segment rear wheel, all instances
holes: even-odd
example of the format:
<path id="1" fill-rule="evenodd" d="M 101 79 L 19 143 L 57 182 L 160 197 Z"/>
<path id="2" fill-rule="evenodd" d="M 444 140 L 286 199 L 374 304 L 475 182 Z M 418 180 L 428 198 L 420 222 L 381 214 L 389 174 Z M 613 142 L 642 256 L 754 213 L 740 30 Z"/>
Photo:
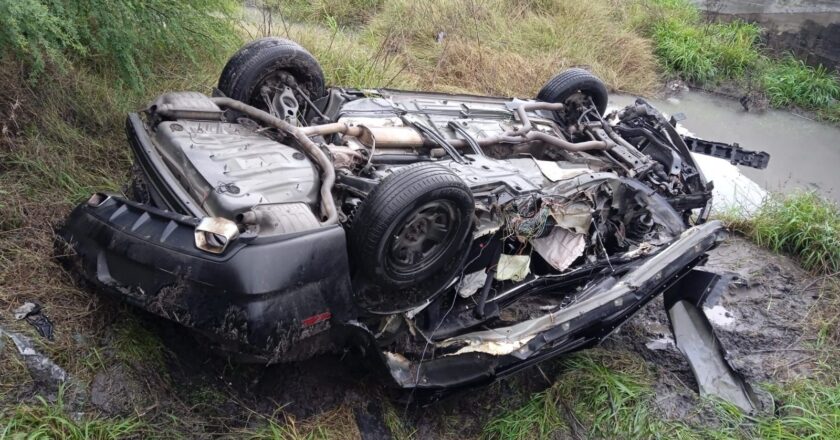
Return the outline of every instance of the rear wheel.
<path id="1" fill-rule="evenodd" d="M 373 312 L 388 313 L 411 309 L 430 299 L 451 281 L 465 258 L 471 232 L 474 203 L 471 191 L 459 177 L 449 170 L 435 164 L 419 163 L 399 169 L 380 183 L 363 202 L 356 214 L 349 235 L 351 257 L 355 264 L 354 285 L 360 305 Z"/>
<path id="2" fill-rule="evenodd" d="M 297 108 L 306 105 L 307 100 L 312 101 L 323 96 L 325 92 L 325 83 L 323 73 L 317 60 L 305 49 L 293 41 L 274 37 L 269 37 L 253 41 L 245 45 L 230 58 L 219 78 L 218 89 L 227 96 L 284 118 L 295 115 L 286 114 L 287 111 L 297 112 Z M 289 100 L 290 94 L 295 100 Z"/>
<path id="3" fill-rule="evenodd" d="M 599 78 L 588 71 L 580 68 L 573 68 L 562 72 L 549 80 L 542 88 L 537 95 L 537 99 L 546 102 L 573 104 L 584 104 L 588 103 L 587 99 L 591 99 L 600 114 L 603 115 L 606 109 L 608 100 L 608 93 L 605 85 Z"/>

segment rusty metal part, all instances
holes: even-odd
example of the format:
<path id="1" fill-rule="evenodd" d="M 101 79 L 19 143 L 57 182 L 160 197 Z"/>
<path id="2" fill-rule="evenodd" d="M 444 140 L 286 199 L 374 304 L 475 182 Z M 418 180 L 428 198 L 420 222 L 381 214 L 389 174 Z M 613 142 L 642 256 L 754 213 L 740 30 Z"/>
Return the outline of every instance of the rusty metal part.
<path id="1" fill-rule="evenodd" d="M 367 160 L 360 152 L 349 147 L 342 146 L 338 146 L 330 144 L 328 148 L 333 159 L 333 163 L 336 169 L 346 168 L 350 169 L 359 164 L 363 163 Z"/>
<path id="2" fill-rule="evenodd" d="M 518 130 L 516 130 L 505 134 L 511 136 L 522 135 L 532 130 L 533 127 L 527 114 L 527 111 L 540 110 L 549 110 L 556 111 L 564 109 L 566 107 L 561 103 L 533 102 L 535 103 L 525 103 L 516 107 L 515 111 L 523 125 L 523 127 Z"/>
<path id="3" fill-rule="evenodd" d="M 530 140 L 539 140 L 569 151 L 575 151 L 604 150 L 609 149 L 609 145 L 605 142 L 601 141 L 589 141 L 574 143 L 564 140 L 559 137 L 550 135 L 550 134 L 538 131 L 530 131 L 524 136 Z"/>
<path id="4" fill-rule="evenodd" d="M 324 219 L 320 224 L 325 225 L 336 224 L 338 220 L 338 213 L 331 193 L 335 180 L 335 171 L 332 163 L 328 156 L 314 143 L 302 129 L 291 124 L 264 111 L 230 98 L 218 97 L 211 99 L 216 105 L 232 109 L 243 113 L 256 120 L 285 132 L 293 136 L 307 155 L 314 160 L 321 170 L 322 178 L 320 191 L 321 201 L 321 209 Z"/>
<path id="5" fill-rule="evenodd" d="M 389 148 L 415 148 L 424 146 L 429 144 L 418 131 L 410 127 L 402 126 L 404 127 L 382 127 L 370 128 L 358 138 L 362 143 L 368 146 L 376 145 L 376 147 Z"/>
<path id="6" fill-rule="evenodd" d="M 320 135 L 322 136 L 339 133 L 354 137 L 362 136 L 363 132 L 363 127 L 359 126 L 353 126 L 340 122 L 335 122 L 326 124 L 309 126 L 300 128 L 301 131 L 307 136 L 313 136 Z"/>
<path id="7" fill-rule="evenodd" d="M 343 134 L 347 136 L 355 137 L 365 145 L 370 147 L 375 144 L 377 147 L 390 148 L 410 148 L 421 147 L 428 144 L 419 132 L 410 127 L 403 126 L 399 127 L 369 127 L 358 125 L 350 125 L 340 122 L 306 127 L 301 129 L 308 136 L 338 134 Z"/>

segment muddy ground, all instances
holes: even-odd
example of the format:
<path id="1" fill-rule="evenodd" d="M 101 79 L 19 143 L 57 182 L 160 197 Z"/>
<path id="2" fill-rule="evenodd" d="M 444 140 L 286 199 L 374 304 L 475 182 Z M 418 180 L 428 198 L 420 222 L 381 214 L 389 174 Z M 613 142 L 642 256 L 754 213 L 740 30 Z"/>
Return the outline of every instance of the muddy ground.
<path id="1" fill-rule="evenodd" d="M 143 314 L 140 321 L 163 341 L 165 347 L 163 359 L 134 359 L 101 366 L 89 386 L 77 383 L 70 402 L 79 412 L 94 409 L 113 416 L 139 414 L 145 419 L 191 436 L 206 437 L 239 433 L 265 425 L 266 417 L 292 417 L 299 421 L 313 420 L 340 424 L 347 438 L 391 438 L 388 420 L 396 418 L 419 438 L 459 437 L 478 437 L 484 425 L 496 415 L 526 403 L 533 393 L 545 389 L 561 370 L 560 361 L 552 361 L 482 389 L 463 393 L 426 407 L 405 406 L 401 395 L 383 387 L 377 371 L 338 356 L 326 356 L 299 363 L 266 367 L 234 364 L 207 351 L 175 325 Z M 729 354 L 730 363 L 758 390 L 763 383 L 782 382 L 811 374 L 816 353 L 809 346 L 815 335 L 802 334 L 811 309 L 820 305 L 814 281 L 791 260 L 760 248 L 743 239 L 733 236 L 711 253 L 706 269 L 721 273 L 734 273 L 733 282 L 706 313 Z M 665 418 L 703 422 L 705 415 L 697 409 L 700 401 L 691 369 L 674 345 L 666 315 L 659 297 L 602 343 L 602 349 L 634 353 L 642 357 L 655 373 L 656 404 Z M 24 400 L 45 391 L 45 385 L 32 380 L 25 388 L 13 391 L 17 398 Z M 766 393 L 762 394 L 765 405 L 770 403 Z"/>

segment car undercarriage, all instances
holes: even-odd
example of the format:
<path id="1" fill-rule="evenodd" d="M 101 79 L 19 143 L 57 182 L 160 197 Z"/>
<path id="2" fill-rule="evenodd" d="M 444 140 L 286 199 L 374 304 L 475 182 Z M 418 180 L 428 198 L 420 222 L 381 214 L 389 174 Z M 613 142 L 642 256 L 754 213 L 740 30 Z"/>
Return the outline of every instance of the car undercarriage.
<path id="1" fill-rule="evenodd" d="M 326 88 L 317 62 L 298 45 L 281 39 L 261 39 L 246 46 L 231 58 L 212 97 L 189 91 L 162 94 L 144 112 L 128 115 L 127 133 L 135 159 L 135 175 L 126 195 L 98 193 L 76 208 L 60 231 L 61 245 L 71 250 L 67 264 L 94 287 L 194 330 L 216 348 L 246 361 L 269 363 L 296 361 L 321 353 L 356 347 L 383 368 L 398 387 L 436 392 L 483 384 L 535 363 L 598 343 L 653 298 L 664 292 L 670 305 L 683 301 L 698 308 L 717 279 L 694 269 L 725 235 L 721 223 L 709 220 L 712 189 L 692 157 L 692 150 L 759 167 L 766 166 L 768 155 L 679 135 L 675 124 L 643 100 L 608 113 L 606 87 L 584 69 L 570 69 L 551 79 L 533 100 L 378 89 Z"/>

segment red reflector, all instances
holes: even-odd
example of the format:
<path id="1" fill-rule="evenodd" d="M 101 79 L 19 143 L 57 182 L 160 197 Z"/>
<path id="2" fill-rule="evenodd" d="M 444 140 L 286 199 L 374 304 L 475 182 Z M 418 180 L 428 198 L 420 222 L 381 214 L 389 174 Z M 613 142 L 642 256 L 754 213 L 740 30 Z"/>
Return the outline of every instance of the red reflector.
<path id="1" fill-rule="evenodd" d="M 327 311 L 316 315 L 311 316 L 302 320 L 301 323 L 303 327 L 311 326 L 320 322 L 328 320 L 331 318 L 331 312 Z"/>

